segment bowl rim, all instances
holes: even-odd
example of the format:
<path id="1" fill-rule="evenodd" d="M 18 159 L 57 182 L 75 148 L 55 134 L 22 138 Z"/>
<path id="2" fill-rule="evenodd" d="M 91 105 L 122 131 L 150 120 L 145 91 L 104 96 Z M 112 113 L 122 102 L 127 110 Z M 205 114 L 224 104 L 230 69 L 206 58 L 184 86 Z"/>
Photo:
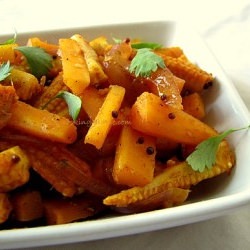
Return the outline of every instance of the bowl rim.
<path id="1" fill-rule="evenodd" d="M 206 200 L 182 205 L 182 206 L 152 211 L 144 213 L 128 215 L 120 215 L 114 218 L 101 218 L 92 220 L 61 225 L 43 226 L 30 228 L 0 230 L 0 250 L 10 246 L 13 248 L 32 246 L 37 246 L 68 243 L 79 242 L 122 236 L 168 228 L 200 221 L 223 215 L 233 211 L 240 207 L 249 204 L 250 200 L 250 187 L 240 192 L 222 197 L 214 198 Z M 35 31 L 20 32 L 20 36 L 27 37 L 33 34 L 50 34 L 54 32 L 58 33 L 63 32 L 70 32 L 74 30 L 95 29 L 100 29 L 105 27 L 118 28 L 153 24 L 156 25 L 179 25 L 179 22 L 172 20 L 158 20 L 154 21 L 138 22 L 104 24 L 96 25 L 84 25 L 65 29 L 61 28 L 50 29 Z M 238 102 L 237 106 L 242 108 L 243 119 L 250 124 L 250 118 L 248 110 L 233 85 L 229 84 L 234 96 L 233 96 Z M 222 76 L 228 78 L 214 55 L 212 55 L 215 62 L 221 68 Z M 5 34 L 1 37 L 6 37 L 11 34 Z M 201 208 L 205 208 L 206 214 L 204 212 Z M 130 227 L 134 224 L 134 228 Z M 28 241 L 32 238 L 32 242 Z M 145 214 L 147 218 L 145 221 Z"/>

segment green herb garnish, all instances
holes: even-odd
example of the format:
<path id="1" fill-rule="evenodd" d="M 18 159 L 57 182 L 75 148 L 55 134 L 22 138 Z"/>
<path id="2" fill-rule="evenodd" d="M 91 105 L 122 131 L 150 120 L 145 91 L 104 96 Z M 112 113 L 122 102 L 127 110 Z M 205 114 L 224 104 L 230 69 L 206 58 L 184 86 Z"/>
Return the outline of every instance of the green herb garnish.
<path id="1" fill-rule="evenodd" d="M 122 39 L 116 38 L 112 37 L 114 38 L 112 38 L 115 43 L 118 44 L 122 43 Z"/>
<path id="2" fill-rule="evenodd" d="M 2 43 L 0 45 L 4 45 L 13 44 L 16 42 L 16 36 L 17 38 L 16 31 L 13 37 L 13 38 L 8 39 Z"/>
<path id="3" fill-rule="evenodd" d="M 208 139 L 202 142 L 196 147 L 195 151 L 188 156 L 186 160 L 193 170 L 197 171 L 202 172 L 207 168 L 208 169 L 212 168 L 216 161 L 216 155 L 219 145 L 225 137 L 232 133 L 240 130 L 249 129 L 250 125 L 246 126 L 248 127 L 245 127 L 237 129 L 230 129 L 216 136 L 208 138 Z"/>
<path id="4" fill-rule="evenodd" d="M 156 71 L 158 68 L 159 67 L 164 68 L 166 67 L 163 59 L 152 51 L 150 48 L 143 48 L 138 50 L 136 55 L 131 62 L 129 69 L 130 72 L 135 74 L 136 77 L 140 76 L 142 77 L 146 77 L 150 76 L 151 73 Z"/>
<path id="5" fill-rule="evenodd" d="M 21 47 L 17 47 L 16 50 L 20 51 L 26 58 L 30 68 L 32 74 L 39 78 L 44 75 L 46 75 L 52 66 L 52 57 L 41 48 L 37 47 L 19 46 Z"/>
<path id="6" fill-rule="evenodd" d="M 157 43 L 147 43 L 141 42 L 143 43 L 137 43 L 131 44 L 131 47 L 137 49 L 148 48 L 153 49 L 157 49 L 162 48 L 162 45 Z"/>
<path id="7" fill-rule="evenodd" d="M 0 81 L 4 80 L 5 79 L 11 74 L 10 72 L 12 68 L 10 65 L 10 64 L 9 60 L 8 62 L 5 62 L 0 65 Z"/>
<path id="8" fill-rule="evenodd" d="M 69 111 L 70 116 L 71 116 L 74 121 L 78 118 L 79 112 L 80 112 L 82 103 L 80 98 L 77 96 L 67 91 L 59 91 L 57 95 L 53 97 L 44 105 L 43 105 L 42 109 L 45 109 L 49 103 L 53 101 L 54 99 L 59 98 L 63 99 L 67 103 Z"/>

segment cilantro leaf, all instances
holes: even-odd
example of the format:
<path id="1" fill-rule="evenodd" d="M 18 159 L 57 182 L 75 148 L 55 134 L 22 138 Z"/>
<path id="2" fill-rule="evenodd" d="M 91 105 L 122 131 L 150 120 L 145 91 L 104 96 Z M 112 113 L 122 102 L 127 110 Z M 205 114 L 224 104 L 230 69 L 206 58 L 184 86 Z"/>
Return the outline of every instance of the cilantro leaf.
<path id="1" fill-rule="evenodd" d="M 47 74 L 49 70 L 52 66 L 52 57 L 41 48 L 37 47 L 20 46 L 20 47 L 15 48 L 18 50 L 26 57 L 28 63 L 32 74 L 39 78 L 42 76 Z"/>
<path id="2" fill-rule="evenodd" d="M 81 105 L 82 105 L 81 99 L 77 96 L 67 91 L 59 91 L 57 95 L 53 97 L 44 105 L 43 105 L 42 109 L 45 109 L 49 103 L 53 101 L 53 100 L 57 98 L 61 98 L 64 99 L 68 106 L 70 116 L 71 116 L 74 121 L 76 120 L 78 116 L 81 109 Z"/>
<path id="3" fill-rule="evenodd" d="M 250 129 L 250 124 L 246 127 L 237 129 L 230 129 L 216 136 L 208 138 L 208 139 L 202 142 L 196 147 L 195 151 L 188 156 L 186 160 L 188 164 L 192 167 L 192 169 L 196 171 L 203 172 L 206 168 L 210 169 L 215 164 L 216 160 L 216 155 L 219 145 L 225 137 L 234 132 L 245 129 Z"/>
<path id="4" fill-rule="evenodd" d="M 76 120 L 78 116 L 82 105 L 80 97 L 77 96 L 67 91 L 60 91 L 56 96 L 57 98 L 61 98 L 65 100 L 67 104 L 69 109 L 69 113 L 72 118 L 74 121 Z"/>
<path id="5" fill-rule="evenodd" d="M 147 48 L 154 49 L 162 48 L 162 45 L 157 43 L 135 43 L 130 45 L 132 46 L 130 47 L 137 49 Z"/>
<path id="6" fill-rule="evenodd" d="M 116 38 L 113 37 L 113 41 L 117 44 L 118 44 L 122 43 L 122 39 Z"/>
<path id="7" fill-rule="evenodd" d="M 16 31 L 13 37 L 13 38 L 8 39 L 2 43 L 0 45 L 3 45 L 12 44 L 16 42 L 16 35 L 17 37 L 16 33 Z"/>
<path id="8" fill-rule="evenodd" d="M 163 59 L 159 56 L 154 53 L 151 49 L 147 48 L 143 48 L 138 50 L 136 55 L 131 62 L 129 69 L 130 73 L 135 73 L 136 78 L 137 77 L 139 76 L 146 77 L 150 76 L 151 73 L 157 70 L 158 67 L 165 68 L 165 64 Z"/>
<path id="9" fill-rule="evenodd" d="M 10 72 L 12 68 L 10 65 L 10 62 L 8 61 L 9 62 L 5 62 L 0 65 L 0 81 L 4 80 L 6 78 L 11 74 Z"/>

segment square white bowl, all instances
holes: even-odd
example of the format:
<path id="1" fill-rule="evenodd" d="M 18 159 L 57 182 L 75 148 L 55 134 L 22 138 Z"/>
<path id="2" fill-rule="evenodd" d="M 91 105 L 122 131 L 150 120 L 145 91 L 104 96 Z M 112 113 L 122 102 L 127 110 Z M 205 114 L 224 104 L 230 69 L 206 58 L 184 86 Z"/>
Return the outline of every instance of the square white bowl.
<path id="1" fill-rule="evenodd" d="M 93 240 L 139 233 L 168 228 L 209 219 L 226 214 L 250 202 L 250 138 L 249 131 L 239 131 L 229 136 L 229 142 L 236 152 L 237 164 L 229 176 L 221 176 L 205 181 L 197 186 L 187 203 L 181 206 L 132 215 L 111 215 L 104 218 L 62 225 L 35 227 L 37 228 L 13 229 L 0 231 L 0 249 L 15 248 L 59 244 Z M 231 81 L 227 77 L 215 58 L 200 37 L 191 29 L 173 21 L 155 21 L 157 22 L 135 23 L 66 29 L 18 34 L 18 43 L 24 45 L 29 37 L 36 36 L 51 42 L 57 42 L 59 38 L 72 36 L 77 33 L 81 34 L 89 40 L 104 34 L 108 39 L 116 38 L 139 38 L 145 41 L 155 42 L 168 46 L 180 46 L 189 58 L 201 67 L 215 76 L 214 86 L 206 92 L 205 99 L 207 111 L 206 122 L 221 131 L 231 128 L 239 128 L 250 124 L 250 120 L 248 111 Z M 13 35 L 0 36 L 1 42 Z"/>

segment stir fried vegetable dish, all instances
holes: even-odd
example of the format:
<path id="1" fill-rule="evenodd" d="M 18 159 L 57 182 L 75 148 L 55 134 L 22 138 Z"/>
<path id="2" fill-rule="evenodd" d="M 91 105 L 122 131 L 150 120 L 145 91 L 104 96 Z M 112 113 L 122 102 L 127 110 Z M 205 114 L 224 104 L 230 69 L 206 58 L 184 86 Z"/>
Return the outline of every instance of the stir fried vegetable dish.
<path id="1" fill-rule="evenodd" d="M 37 37 L 30 37 L 23 47 L 13 38 L 0 44 L 0 220 L 1 228 L 12 228 L 22 226 L 62 224 L 94 218 L 109 211 L 129 214 L 176 206 L 184 204 L 188 199 L 193 187 L 202 181 L 229 172 L 235 164 L 235 156 L 225 137 L 203 121 L 207 113 L 203 97 L 212 88 L 214 76 L 190 61 L 181 47 L 165 47 L 156 43 L 150 43 L 129 38 L 109 40 L 103 36 L 90 40 L 79 34 L 75 34 L 70 37 L 60 38 L 55 44 Z"/>

